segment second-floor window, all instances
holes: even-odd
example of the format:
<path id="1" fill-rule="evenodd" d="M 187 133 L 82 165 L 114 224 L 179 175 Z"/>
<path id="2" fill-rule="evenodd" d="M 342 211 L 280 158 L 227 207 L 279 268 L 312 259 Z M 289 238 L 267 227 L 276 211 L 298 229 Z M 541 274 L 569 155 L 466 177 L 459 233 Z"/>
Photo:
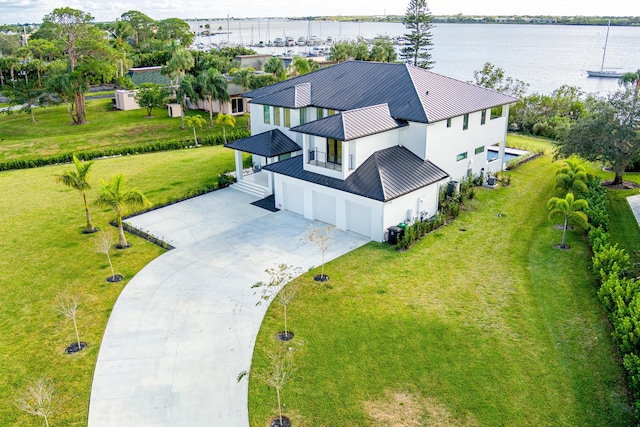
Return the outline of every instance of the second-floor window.
<path id="1" fill-rule="evenodd" d="M 277 126 L 281 126 L 281 116 L 280 107 L 274 107 L 274 124 Z"/>
<path id="2" fill-rule="evenodd" d="M 270 124 L 270 106 L 266 105 L 263 106 L 264 123 L 266 124 Z"/>
<path id="3" fill-rule="evenodd" d="M 448 118 L 446 122 L 446 127 L 449 128 L 451 127 L 452 123 L 452 119 L 450 118 Z"/>
<path id="4" fill-rule="evenodd" d="M 301 108 L 299 112 L 300 118 L 300 123 L 301 125 L 306 123 L 307 122 L 306 117 L 307 113 L 307 109 L 305 108 Z"/>
<path id="5" fill-rule="evenodd" d="M 324 109 L 320 108 L 318 108 L 317 111 L 317 119 L 321 119 L 325 117 L 324 114 Z"/>
<path id="6" fill-rule="evenodd" d="M 329 163 L 342 164 L 342 142 L 338 140 L 332 139 L 327 139 L 327 162 Z"/>
<path id="7" fill-rule="evenodd" d="M 469 114 L 465 114 L 463 117 L 463 130 L 467 130 L 468 129 L 469 121 Z"/>
<path id="8" fill-rule="evenodd" d="M 291 110 L 288 108 L 284 108 L 284 126 L 288 127 L 287 128 L 291 127 Z"/>
<path id="9" fill-rule="evenodd" d="M 486 122 L 486 110 L 483 110 L 481 113 L 481 125 L 484 125 Z"/>

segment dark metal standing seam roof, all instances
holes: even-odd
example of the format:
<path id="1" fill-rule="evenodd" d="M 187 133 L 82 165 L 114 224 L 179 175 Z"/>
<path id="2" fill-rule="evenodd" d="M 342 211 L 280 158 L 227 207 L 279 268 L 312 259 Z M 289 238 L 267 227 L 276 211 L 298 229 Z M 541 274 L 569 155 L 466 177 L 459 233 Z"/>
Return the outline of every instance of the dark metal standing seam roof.
<path id="1" fill-rule="evenodd" d="M 344 111 L 388 103 L 391 116 L 398 119 L 424 123 L 431 122 L 515 102 L 517 99 L 494 91 L 450 78 L 416 67 L 404 64 L 347 61 L 342 63 L 246 93 L 245 97 L 252 98 L 250 102 L 265 105 L 273 105 L 290 108 L 300 108 L 295 106 L 295 96 L 279 93 L 305 83 L 311 83 L 311 106 Z"/>
<path id="2" fill-rule="evenodd" d="M 268 131 L 245 138 L 237 140 L 225 145 L 225 147 L 265 157 L 273 157 L 301 150 L 302 148 L 281 131 L 277 129 Z"/>
<path id="3" fill-rule="evenodd" d="M 295 156 L 290 159 L 267 165 L 264 169 L 280 174 L 375 200 L 385 202 L 446 179 L 450 176 L 437 166 L 429 161 L 423 161 L 405 148 L 397 146 L 379 151 L 370 156 L 360 167 L 345 180 L 338 179 L 307 171 L 303 169 L 303 156 Z"/>
<path id="4" fill-rule="evenodd" d="M 397 120 L 391 117 L 387 104 L 384 104 L 347 111 L 305 124 L 291 128 L 291 131 L 320 136 L 345 141 L 347 141 L 387 131 L 409 125 L 406 121 Z"/>

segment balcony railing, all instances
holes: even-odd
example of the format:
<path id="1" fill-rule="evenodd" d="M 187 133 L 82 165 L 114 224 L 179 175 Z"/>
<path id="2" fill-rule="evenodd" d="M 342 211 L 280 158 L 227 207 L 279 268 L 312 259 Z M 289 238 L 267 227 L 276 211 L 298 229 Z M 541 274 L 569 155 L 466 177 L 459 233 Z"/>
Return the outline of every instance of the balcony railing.
<path id="1" fill-rule="evenodd" d="M 310 164 L 321 167 L 338 171 L 342 171 L 342 164 L 334 162 L 328 161 L 327 153 L 321 151 L 316 148 L 311 148 L 308 153 L 308 164 Z"/>

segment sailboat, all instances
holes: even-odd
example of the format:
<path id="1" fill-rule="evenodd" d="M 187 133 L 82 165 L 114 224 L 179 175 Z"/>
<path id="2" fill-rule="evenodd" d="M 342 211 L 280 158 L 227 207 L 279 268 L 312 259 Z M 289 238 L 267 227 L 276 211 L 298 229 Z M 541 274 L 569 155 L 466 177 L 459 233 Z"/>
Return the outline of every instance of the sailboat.
<path id="1" fill-rule="evenodd" d="M 623 77 L 624 73 L 615 70 L 609 69 L 604 68 L 607 47 L 609 34 L 610 25 L 610 21 L 609 19 L 603 52 L 601 67 L 599 71 L 587 70 L 588 77 L 618 78 Z"/>

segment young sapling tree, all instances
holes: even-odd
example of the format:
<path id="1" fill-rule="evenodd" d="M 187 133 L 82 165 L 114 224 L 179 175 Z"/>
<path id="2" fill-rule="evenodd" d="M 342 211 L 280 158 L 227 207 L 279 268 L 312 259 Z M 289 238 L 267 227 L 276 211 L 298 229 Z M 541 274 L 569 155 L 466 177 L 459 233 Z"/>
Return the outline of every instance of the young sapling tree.
<path id="1" fill-rule="evenodd" d="M 113 240 L 111 235 L 107 234 L 102 230 L 95 241 L 95 246 L 96 252 L 105 254 L 107 256 L 110 268 L 112 275 L 106 279 L 110 282 L 117 282 L 123 279 L 123 276 L 119 274 L 117 276 L 115 273 L 110 255 L 110 251 L 113 244 Z"/>
<path id="2" fill-rule="evenodd" d="M 54 384 L 52 380 L 44 377 L 40 377 L 28 386 L 16 403 L 19 409 L 31 415 L 42 417 L 45 422 L 45 426 L 49 427 L 49 416 L 51 416 L 53 412 L 51 401 L 54 390 Z"/>
<path id="3" fill-rule="evenodd" d="M 331 225 L 319 226 L 308 225 L 307 229 L 308 231 L 307 240 L 319 249 L 322 255 L 321 274 L 314 277 L 314 280 L 323 282 L 328 281 L 329 277 L 324 274 L 325 254 L 333 243 L 334 237 L 335 226 Z"/>
<path id="4" fill-rule="evenodd" d="M 77 324 L 77 316 L 79 304 L 79 298 L 75 295 L 72 296 L 64 295 L 59 297 L 57 309 L 58 313 L 73 321 L 74 328 L 77 342 L 77 350 L 73 344 L 66 348 L 67 353 L 74 353 L 80 351 L 86 347 L 86 343 L 81 342 L 79 336 Z"/>
<path id="5" fill-rule="evenodd" d="M 276 426 L 281 427 L 285 426 L 282 413 L 281 390 L 295 372 L 293 365 L 293 353 L 289 350 L 283 350 L 276 352 L 269 353 L 270 364 L 265 371 L 251 374 L 257 378 L 266 385 L 275 389 L 276 391 L 278 407 L 278 418 Z M 270 426 L 274 426 L 273 422 Z"/>

